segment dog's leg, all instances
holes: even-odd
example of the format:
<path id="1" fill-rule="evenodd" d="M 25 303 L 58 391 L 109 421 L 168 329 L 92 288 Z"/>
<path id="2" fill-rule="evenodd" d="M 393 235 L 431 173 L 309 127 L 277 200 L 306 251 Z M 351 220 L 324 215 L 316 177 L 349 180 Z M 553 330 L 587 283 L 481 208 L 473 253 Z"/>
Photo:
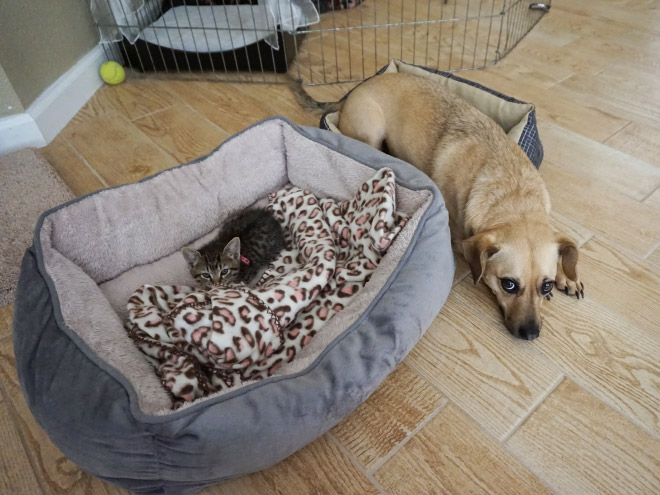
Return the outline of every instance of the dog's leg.
<path id="1" fill-rule="evenodd" d="M 555 287 L 560 291 L 568 295 L 575 295 L 579 300 L 581 296 L 584 300 L 584 284 L 579 279 L 576 273 L 576 279 L 572 280 L 568 278 L 563 269 L 563 264 L 561 259 L 559 259 L 557 267 L 557 273 L 555 279 Z"/>
<path id="2" fill-rule="evenodd" d="M 386 124 L 383 112 L 379 105 L 369 97 L 362 96 L 358 98 L 349 98 L 345 104 L 340 114 L 339 129 L 343 134 L 363 142 L 381 151 L 387 151 L 387 145 L 385 141 L 386 133 Z"/>

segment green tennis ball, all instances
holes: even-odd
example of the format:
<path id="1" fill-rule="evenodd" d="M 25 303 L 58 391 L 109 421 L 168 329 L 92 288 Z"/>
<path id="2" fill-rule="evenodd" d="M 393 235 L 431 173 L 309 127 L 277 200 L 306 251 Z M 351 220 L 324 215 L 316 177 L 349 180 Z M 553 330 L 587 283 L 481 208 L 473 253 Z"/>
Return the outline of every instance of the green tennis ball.
<path id="1" fill-rule="evenodd" d="M 124 69 L 121 65 L 116 62 L 112 61 L 108 61 L 103 64 L 100 69 L 100 75 L 104 82 L 108 84 L 113 85 L 119 84 L 124 81 L 125 77 L 125 73 Z"/>

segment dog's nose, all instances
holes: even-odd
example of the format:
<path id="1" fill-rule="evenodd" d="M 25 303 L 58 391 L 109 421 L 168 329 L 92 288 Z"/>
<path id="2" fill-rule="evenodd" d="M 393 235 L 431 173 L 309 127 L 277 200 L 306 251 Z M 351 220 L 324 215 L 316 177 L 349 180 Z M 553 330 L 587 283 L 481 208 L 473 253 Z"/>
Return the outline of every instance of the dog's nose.
<path id="1" fill-rule="evenodd" d="M 531 321 L 521 326 L 518 333 L 519 337 L 523 339 L 530 340 L 534 340 L 539 337 L 540 331 L 540 326 L 536 321 Z"/>

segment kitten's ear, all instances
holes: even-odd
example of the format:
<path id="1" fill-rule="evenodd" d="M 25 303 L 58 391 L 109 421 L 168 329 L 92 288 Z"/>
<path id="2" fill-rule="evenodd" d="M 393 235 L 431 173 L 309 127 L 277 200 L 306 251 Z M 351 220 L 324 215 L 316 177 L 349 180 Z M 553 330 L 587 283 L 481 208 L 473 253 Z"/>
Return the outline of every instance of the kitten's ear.
<path id="1" fill-rule="evenodd" d="M 192 267 L 201 259 L 201 255 L 198 251 L 186 246 L 182 248 L 182 253 L 188 265 Z"/>
<path id="2" fill-rule="evenodd" d="M 223 251 L 223 255 L 228 257 L 234 261 L 239 263 L 240 257 L 240 241 L 239 237 L 235 237 L 229 241 L 229 242 L 225 247 Z"/>

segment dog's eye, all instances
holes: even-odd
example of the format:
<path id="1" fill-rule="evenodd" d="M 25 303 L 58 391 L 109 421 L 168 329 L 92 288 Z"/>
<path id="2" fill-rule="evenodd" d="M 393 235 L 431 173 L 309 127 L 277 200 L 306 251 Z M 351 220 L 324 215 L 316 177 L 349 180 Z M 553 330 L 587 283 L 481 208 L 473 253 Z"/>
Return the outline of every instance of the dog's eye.
<path id="1" fill-rule="evenodd" d="M 541 291 L 542 295 L 546 295 L 551 292 L 554 286 L 554 282 L 552 281 L 546 281 L 542 284 Z"/>
<path id="2" fill-rule="evenodd" d="M 211 279 L 211 275 L 207 272 L 203 273 L 202 272 L 201 276 L 206 279 Z"/>
<path id="3" fill-rule="evenodd" d="M 513 280 L 505 278 L 501 280 L 501 285 L 504 291 L 508 292 L 509 293 L 514 294 L 518 292 L 519 288 L 518 284 Z"/>
<path id="4" fill-rule="evenodd" d="M 221 275 L 226 275 L 228 273 L 229 269 L 226 268 L 221 271 Z"/>

